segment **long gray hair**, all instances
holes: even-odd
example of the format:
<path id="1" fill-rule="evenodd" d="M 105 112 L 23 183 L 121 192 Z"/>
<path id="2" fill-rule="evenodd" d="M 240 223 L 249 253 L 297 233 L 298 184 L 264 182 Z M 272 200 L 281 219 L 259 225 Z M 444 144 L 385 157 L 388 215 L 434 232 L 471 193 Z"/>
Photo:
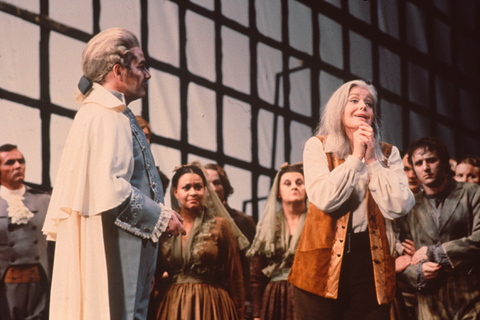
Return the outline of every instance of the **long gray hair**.
<path id="1" fill-rule="evenodd" d="M 88 42 L 82 53 L 82 67 L 83 75 L 92 83 L 96 82 L 101 84 L 108 73 L 113 67 L 117 63 L 129 70 L 134 55 L 131 51 L 132 48 L 140 46 L 138 39 L 133 33 L 125 29 L 119 28 L 111 28 L 99 33 Z M 82 102 L 88 96 L 89 92 L 84 95 L 77 89 L 75 96 L 75 101 Z"/>
<path id="2" fill-rule="evenodd" d="M 376 145 L 375 148 L 375 153 L 377 158 L 382 165 L 386 166 L 384 156 L 379 144 L 380 139 L 379 120 L 376 114 L 376 108 L 378 100 L 376 90 L 373 85 L 369 84 L 362 80 L 354 80 L 346 83 L 339 87 L 331 96 L 325 107 L 318 127 L 316 131 L 316 135 L 328 135 L 332 142 L 333 149 L 332 151 L 337 158 L 344 159 L 349 155 L 350 149 L 350 141 L 345 131 L 342 119 L 351 89 L 355 87 L 360 87 L 368 90 L 372 97 L 374 106 L 373 108 L 374 114 L 372 125 Z"/>

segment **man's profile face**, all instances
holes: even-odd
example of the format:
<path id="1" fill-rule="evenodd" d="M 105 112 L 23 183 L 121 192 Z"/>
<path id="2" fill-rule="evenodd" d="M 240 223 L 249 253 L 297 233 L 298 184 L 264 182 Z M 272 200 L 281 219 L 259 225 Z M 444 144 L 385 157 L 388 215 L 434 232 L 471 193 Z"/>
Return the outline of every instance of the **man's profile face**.
<path id="1" fill-rule="evenodd" d="M 403 158 L 404 171 L 407 177 L 409 185 L 409 187 L 412 192 L 412 193 L 417 194 L 420 190 L 420 182 L 416 176 L 411 165 L 410 164 L 408 160 L 408 154 L 406 154 Z"/>
<path id="2" fill-rule="evenodd" d="M 142 130 L 144 133 L 146 137 L 149 144 L 151 143 L 151 133 L 149 129 L 146 125 L 142 126 L 141 125 Z"/>
<path id="3" fill-rule="evenodd" d="M 434 188 L 439 186 L 445 181 L 446 177 L 446 173 L 442 168 L 440 160 L 438 156 L 437 151 L 432 151 L 423 148 L 419 148 L 414 150 L 412 154 L 412 161 L 415 172 L 417 177 L 421 184 L 430 188 Z"/>
<path id="4" fill-rule="evenodd" d="M 217 171 L 213 169 L 206 169 L 207 173 L 207 179 L 218 196 L 221 202 L 225 204 L 225 201 L 224 188 L 221 180 L 219 175 Z"/>
<path id="5" fill-rule="evenodd" d="M 21 187 L 23 183 L 25 176 L 25 161 L 23 156 L 18 149 L 14 149 L 7 152 L 0 152 L 0 184 L 10 189 L 17 189 Z"/>
<path id="6" fill-rule="evenodd" d="M 145 58 L 142 50 L 138 47 L 135 47 L 130 50 L 135 55 L 131 62 L 130 70 L 124 68 L 125 76 L 123 82 L 124 89 L 122 93 L 124 94 L 127 101 L 127 104 L 132 101 L 142 98 L 146 95 L 146 91 L 147 83 L 151 76 L 146 66 Z"/>

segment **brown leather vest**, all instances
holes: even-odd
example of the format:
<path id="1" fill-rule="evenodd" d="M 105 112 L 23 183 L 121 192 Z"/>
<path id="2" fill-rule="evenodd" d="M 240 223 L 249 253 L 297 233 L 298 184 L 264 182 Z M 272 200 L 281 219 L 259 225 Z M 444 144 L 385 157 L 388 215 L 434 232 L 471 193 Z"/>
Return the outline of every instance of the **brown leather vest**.
<path id="1" fill-rule="evenodd" d="M 311 293 L 327 298 L 336 299 L 338 296 L 339 280 L 350 211 L 337 220 L 333 218 L 328 214 L 323 212 L 311 203 L 309 207 L 303 231 L 299 241 L 293 265 L 289 274 L 288 281 L 297 287 Z M 377 298 L 379 305 L 387 304 L 393 300 L 395 293 L 395 261 L 390 252 L 389 245 L 386 235 L 385 219 L 367 187 L 366 198 L 368 225 Z M 327 153 L 330 171 L 345 161 L 338 159 L 331 153 Z M 381 142 L 381 147 L 387 159 L 390 155 L 393 146 Z M 317 137 L 324 143 L 326 137 Z"/>

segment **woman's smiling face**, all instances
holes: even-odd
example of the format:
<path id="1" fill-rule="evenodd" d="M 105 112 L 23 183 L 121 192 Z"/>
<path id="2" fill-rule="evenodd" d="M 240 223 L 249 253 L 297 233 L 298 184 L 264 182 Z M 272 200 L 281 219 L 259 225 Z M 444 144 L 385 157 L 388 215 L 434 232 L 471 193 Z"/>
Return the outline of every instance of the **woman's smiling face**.
<path id="1" fill-rule="evenodd" d="M 356 131 L 361 123 L 365 123 L 371 126 L 373 122 L 374 112 L 373 110 L 374 106 L 374 101 L 372 96 L 368 90 L 362 87 L 354 86 L 350 91 L 345 108 L 342 118 L 342 122 L 346 132 L 349 130 Z"/>

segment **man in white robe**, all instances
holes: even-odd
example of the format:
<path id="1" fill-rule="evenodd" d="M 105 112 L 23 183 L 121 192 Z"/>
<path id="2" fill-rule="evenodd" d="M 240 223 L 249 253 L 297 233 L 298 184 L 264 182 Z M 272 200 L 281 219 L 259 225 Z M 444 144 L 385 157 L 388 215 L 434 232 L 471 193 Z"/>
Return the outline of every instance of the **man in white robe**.
<path id="1" fill-rule="evenodd" d="M 146 319 L 151 284 L 154 274 L 158 240 L 163 231 L 174 236 L 185 232 L 177 213 L 163 206 L 163 192 L 157 170 L 146 138 L 128 106 L 130 102 L 146 95 L 146 82 L 152 77 L 145 66 L 145 59 L 137 38 L 126 29 L 112 28 L 102 32 L 90 40 L 83 52 L 82 59 L 83 74 L 76 97 L 83 105 L 76 115 L 64 149 L 43 231 L 50 240 L 56 240 L 56 248 L 52 284 L 50 319 L 119 319 L 123 320 Z"/>

